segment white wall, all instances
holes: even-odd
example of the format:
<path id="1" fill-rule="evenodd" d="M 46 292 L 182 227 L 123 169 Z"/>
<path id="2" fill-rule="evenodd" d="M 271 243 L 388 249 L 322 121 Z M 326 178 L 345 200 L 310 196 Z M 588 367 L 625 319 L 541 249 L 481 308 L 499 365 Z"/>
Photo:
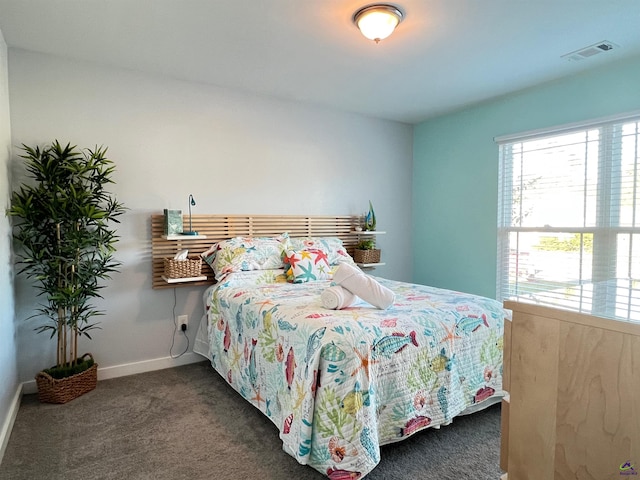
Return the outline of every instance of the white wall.
<path id="1" fill-rule="evenodd" d="M 7 62 L 7 47 L 0 31 L 0 333 L 0 389 L 0 461 L 1 461 L 12 423 L 15 405 L 13 405 L 19 386 L 17 371 L 15 319 L 14 310 L 14 296 L 11 245 L 11 226 L 8 218 L 4 213 L 10 204 L 9 171 L 9 160 L 11 153 L 11 140 Z"/>
<path id="2" fill-rule="evenodd" d="M 378 218 L 378 228 L 389 232 L 379 240 L 387 266 L 373 272 L 379 275 L 406 281 L 412 279 L 410 242 L 412 143 L 412 126 L 211 87 L 72 61 L 13 49 L 9 51 L 9 75 L 13 144 L 43 144 L 55 139 L 85 147 L 104 143 L 117 166 L 113 193 L 130 209 L 119 227 L 118 258 L 125 264 L 104 292 L 102 330 L 95 333 L 93 342 L 84 342 L 80 349 L 92 352 L 102 368 L 168 356 L 173 332 L 173 290 L 152 291 L 149 256 L 149 215 L 165 208 L 187 209 L 187 198 L 191 192 L 198 201 L 193 213 L 282 214 L 362 214 L 372 199 Z M 33 332 L 34 321 L 20 323 L 18 343 L 20 379 L 25 381 L 53 361 L 53 342 Z M 201 288 L 177 288 L 176 314 L 188 313 L 193 323 L 202 315 Z M 20 319 L 29 315 L 35 303 L 31 288 L 20 278 L 16 279 L 16 314 Z M 185 346 L 177 335 L 175 353 Z M 196 328 L 189 328 L 192 343 Z M 16 163 L 14 176 L 21 175 Z"/>

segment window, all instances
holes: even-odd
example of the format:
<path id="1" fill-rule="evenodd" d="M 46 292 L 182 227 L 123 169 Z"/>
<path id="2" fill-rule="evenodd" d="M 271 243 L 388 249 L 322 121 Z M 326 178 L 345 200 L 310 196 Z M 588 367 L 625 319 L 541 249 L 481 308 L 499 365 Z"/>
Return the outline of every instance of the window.
<path id="1" fill-rule="evenodd" d="M 528 301 L 606 317 L 640 322 L 640 113 L 599 122 L 565 127 L 556 130 L 498 138 L 500 167 L 498 217 L 498 298 Z"/>

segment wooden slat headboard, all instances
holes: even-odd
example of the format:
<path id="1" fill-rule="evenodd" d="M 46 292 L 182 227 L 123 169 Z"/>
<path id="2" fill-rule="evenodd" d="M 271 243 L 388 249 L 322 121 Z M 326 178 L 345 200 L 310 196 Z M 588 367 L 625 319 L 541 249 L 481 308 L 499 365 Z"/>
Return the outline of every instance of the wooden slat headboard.
<path id="1" fill-rule="evenodd" d="M 291 237 L 339 237 L 342 241 L 351 256 L 359 238 L 353 227 L 362 224 L 362 216 L 305 216 L 281 215 L 192 215 L 193 229 L 202 235 L 206 235 L 207 239 L 191 239 L 169 240 L 162 238 L 164 233 L 164 214 L 151 215 L 152 259 L 152 287 L 156 289 L 186 286 L 208 285 L 213 283 L 213 271 L 204 261 L 200 273 L 207 276 L 207 281 L 169 284 L 162 279 L 165 257 L 172 258 L 179 250 L 188 249 L 190 257 L 206 251 L 211 245 L 220 241 L 238 236 L 276 236 L 287 231 Z M 184 215 L 183 224 L 188 225 L 188 216 Z"/>

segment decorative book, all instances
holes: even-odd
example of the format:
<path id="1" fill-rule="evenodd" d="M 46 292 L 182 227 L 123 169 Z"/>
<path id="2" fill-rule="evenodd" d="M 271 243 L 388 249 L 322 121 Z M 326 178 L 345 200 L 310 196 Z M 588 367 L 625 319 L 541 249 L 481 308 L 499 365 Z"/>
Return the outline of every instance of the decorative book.
<path id="1" fill-rule="evenodd" d="M 181 234 L 183 231 L 183 225 L 182 210 L 176 210 L 164 209 L 164 231 L 165 235 L 170 235 Z"/>

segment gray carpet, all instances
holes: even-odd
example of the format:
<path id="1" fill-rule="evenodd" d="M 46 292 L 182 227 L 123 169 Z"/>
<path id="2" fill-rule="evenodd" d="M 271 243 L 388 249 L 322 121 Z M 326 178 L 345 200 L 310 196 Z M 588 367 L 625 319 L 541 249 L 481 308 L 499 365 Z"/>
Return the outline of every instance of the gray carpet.
<path id="1" fill-rule="evenodd" d="M 185 479 L 224 479 L 234 480 L 263 479 L 326 479 L 312 468 L 300 465 L 282 450 L 276 427 L 264 416 L 240 397 L 206 362 L 99 382 L 95 390 L 65 405 L 40 404 L 35 395 L 24 396 L 0 470 L 0 480 L 147 479 L 170 480 Z M 382 447 L 381 462 L 366 478 L 370 480 L 417 479 L 498 479 L 500 410 L 498 405 L 473 415 L 457 418 L 451 426 L 423 431 L 402 442 Z"/>

